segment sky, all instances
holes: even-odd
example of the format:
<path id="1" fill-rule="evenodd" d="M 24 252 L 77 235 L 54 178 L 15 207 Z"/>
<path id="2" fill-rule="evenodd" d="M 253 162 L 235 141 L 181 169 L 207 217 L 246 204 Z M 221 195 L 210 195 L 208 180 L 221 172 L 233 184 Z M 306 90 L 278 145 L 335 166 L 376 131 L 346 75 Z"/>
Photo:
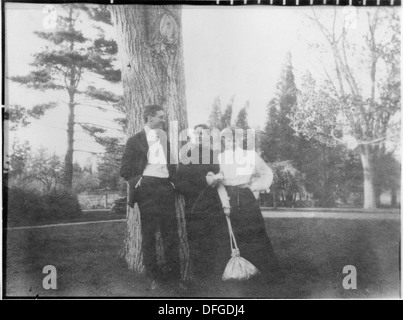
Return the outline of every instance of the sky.
<path id="1" fill-rule="evenodd" d="M 250 101 L 249 122 L 252 126 L 258 125 L 263 126 L 266 118 L 266 107 L 273 94 L 287 51 L 295 51 L 298 45 L 298 23 L 300 16 L 293 11 L 282 8 L 255 7 L 211 8 L 194 8 L 183 9 L 183 29 L 187 101 L 190 127 L 196 124 L 199 112 L 203 115 L 205 121 L 215 97 L 219 96 L 223 107 L 235 94 L 234 107 L 235 116 L 246 102 Z"/>
<path id="2" fill-rule="evenodd" d="M 314 74 L 320 70 L 316 59 L 307 46 L 306 39 L 318 36 L 309 25 L 306 16 L 312 9 L 304 7 L 241 6 L 237 7 L 199 6 L 184 6 L 182 12 L 184 53 L 188 122 L 190 127 L 207 121 L 214 99 L 219 96 L 223 109 L 233 95 L 235 96 L 233 118 L 249 100 L 248 119 L 250 126 L 263 128 L 267 119 L 266 105 L 274 96 L 276 86 L 287 52 L 291 53 L 297 87 L 302 75 L 308 69 Z M 49 15 L 44 4 L 14 4 L 6 3 L 6 74 L 10 76 L 27 74 L 30 69 L 29 63 L 33 60 L 32 54 L 39 51 L 45 43 L 33 34 L 33 31 L 46 31 L 46 19 Z M 9 143 L 17 137 L 21 142 L 28 139 L 34 148 L 45 147 L 49 152 L 64 155 L 67 143 L 67 108 L 61 104 L 59 108 L 48 111 L 40 120 L 33 121 L 31 125 L 10 135 Z M 6 81 L 6 104 L 19 104 L 27 108 L 50 99 L 66 100 L 66 93 L 58 95 L 31 90 L 12 82 Z M 77 109 L 77 118 L 82 121 L 95 123 L 112 128 L 110 134 L 119 134 L 118 127 L 112 119 L 120 115 L 111 111 L 104 112 L 88 107 Z M 90 137 L 77 130 L 75 148 L 95 152 L 104 151 Z M 97 160 L 89 153 L 80 151 L 74 154 L 74 160 L 82 164 Z M 112 86 L 106 88 L 122 94 L 122 85 Z M 106 35 L 114 38 L 114 31 L 112 27 Z M 317 11 L 331 10 L 321 6 Z M 94 78 L 92 83 L 99 84 L 98 80 Z"/>

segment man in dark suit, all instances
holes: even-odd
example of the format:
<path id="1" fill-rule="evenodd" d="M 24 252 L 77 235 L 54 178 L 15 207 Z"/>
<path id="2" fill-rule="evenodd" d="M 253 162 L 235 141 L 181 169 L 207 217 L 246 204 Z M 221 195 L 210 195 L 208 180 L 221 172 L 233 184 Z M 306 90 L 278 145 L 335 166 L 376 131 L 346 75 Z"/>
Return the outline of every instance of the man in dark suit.
<path id="1" fill-rule="evenodd" d="M 143 259 L 147 274 L 151 281 L 151 289 L 158 287 L 165 279 L 181 285 L 180 280 L 179 251 L 179 240 L 175 210 L 175 191 L 173 183 L 176 169 L 176 165 L 170 165 L 170 150 L 166 135 L 163 129 L 165 122 L 165 113 L 163 107 L 156 105 L 151 105 L 144 108 L 143 119 L 145 123 L 144 130 L 129 138 L 124 151 L 120 172 L 121 176 L 129 182 L 129 196 L 128 203 L 132 208 L 137 201 L 140 210 L 142 238 Z M 160 229 L 164 250 L 167 268 L 168 272 L 164 275 L 157 263 L 156 240 L 155 232 Z"/>

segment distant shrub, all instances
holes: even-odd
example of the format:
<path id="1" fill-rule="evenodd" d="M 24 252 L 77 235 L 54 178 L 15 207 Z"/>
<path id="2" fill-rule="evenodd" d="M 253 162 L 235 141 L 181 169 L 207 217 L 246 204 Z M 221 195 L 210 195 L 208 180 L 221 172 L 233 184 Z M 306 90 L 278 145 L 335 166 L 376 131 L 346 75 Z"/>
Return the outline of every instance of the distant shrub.
<path id="1" fill-rule="evenodd" d="M 7 222 L 13 225 L 28 224 L 38 222 L 55 221 L 53 220 L 67 219 L 79 216 L 81 213 L 81 209 L 77 197 L 70 192 L 63 190 L 53 191 L 47 194 L 43 194 L 30 190 L 26 190 L 18 188 L 8 188 L 5 192 L 7 207 Z"/>

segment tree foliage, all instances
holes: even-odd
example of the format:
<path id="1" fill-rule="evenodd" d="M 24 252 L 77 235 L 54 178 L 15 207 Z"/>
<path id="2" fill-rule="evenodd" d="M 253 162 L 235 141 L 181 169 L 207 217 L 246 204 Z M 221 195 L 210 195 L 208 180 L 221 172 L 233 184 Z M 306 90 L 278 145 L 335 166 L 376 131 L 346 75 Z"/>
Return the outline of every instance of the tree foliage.
<path id="1" fill-rule="evenodd" d="M 233 105 L 235 96 L 233 96 L 230 100 L 224 112 L 221 116 L 220 123 L 220 129 L 223 129 L 230 126 L 231 124 L 233 109 Z"/>
<path id="2" fill-rule="evenodd" d="M 221 102 L 219 97 L 216 97 L 213 103 L 211 113 L 210 113 L 208 122 L 210 127 L 213 128 L 215 128 L 221 130 L 222 121 L 220 120 L 222 119 Z"/>
<path id="3" fill-rule="evenodd" d="M 377 8 L 377 10 L 360 10 L 357 17 L 363 25 L 361 34 L 351 28 L 345 23 L 341 24 L 337 9 L 331 17 L 320 15 L 314 11 L 310 18 L 321 34 L 324 41 L 317 43 L 323 53 L 321 57 L 324 79 L 317 83 L 309 73 L 305 75 L 301 89 L 297 96 L 298 102 L 291 117 L 293 129 L 305 136 L 332 145 L 342 143 L 360 154 L 363 167 L 364 180 L 364 208 L 375 208 L 375 183 L 376 159 L 383 154 L 389 129 L 394 125 L 400 126 L 400 121 L 396 116 L 400 111 L 400 59 L 400 33 L 399 29 L 400 21 L 398 12 L 391 8 Z M 325 62 L 326 56 L 332 64 Z"/>
<path id="4" fill-rule="evenodd" d="M 99 180 L 95 174 L 93 174 L 92 170 L 89 170 L 85 168 L 83 169 L 78 163 L 74 163 L 74 171 L 73 188 L 73 192 L 76 194 L 84 192 L 89 192 L 100 189 L 100 182 Z"/>
<path id="5" fill-rule="evenodd" d="M 117 190 L 124 192 L 126 185 L 120 176 L 119 173 L 121 158 L 120 154 L 112 153 L 107 153 L 103 155 L 98 163 L 98 171 L 97 176 L 100 182 L 100 188 L 107 188 L 111 190 Z"/>
<path id="6" fill-rule="evenodd" d="M 278 206 L 278 200 L 280 205 L 280 206 L 289 207 L 293 207 L 296 205 L 298 198 L 304 196 L 306 192 L 304 188 L 303 176 L 300 171 L 293 166 L 291 160 L 281 161 L 269 164 L 273 170 L 274 176 L 272 190 L 273 195 L 274 199 L 274 207 Z"/>
<path id="7" fill-rule="evenodd" d="M 41 104 L 34 105 L 30 110 L 24 107 L 19 105 L 13 105 L 9 106 L 6 112 L 5 119 L 10 122 L 9 130 L 14 131 L 21 127 L 25 127 L 31 123 L 31 119 L 38 119 L 45 114 L 48 109 L 56 108 L 56 105 L 53 101 L 49 103 Z"/>
<path id="8" fill-rule="evenodd" d="M 9 159 L 8 163 L 9 167 L 8 174 L 9 172 L 9 177 L 12 177 L 20 175 L 24 172 L 27 162 L 30 157 L 32 148 L 28 141 L 24 141 L 24 143 L 21 143 L 15 140 L 12 144 L 10 154 L 6 155 Z"/>
<path id="9" fill-rule="evenodd" d="M 265 128 L 265 134 L 262 140 L 262 154 L 265 159 L 270 162 L 279 161 L 294 160 L 298 158 L 298 151 L 299 138 L 291 126 L 289 116 L 296 103 L 297 97 L 297 91 L 291 58 L 291 56 L 288 52 L 283 68 L 276 86 L 276 96 L 268 103 L 268 119 Z"/>
<path id="10" fill-rule="evenodd" d="M 17 147 L 11 155 L 11 170 L 9 178 L 9 186 L 12 188 L 21 188 L 27 190 L 36 190 L 43 194 L 47 194 L 59 190 L 63 189 L 63 161 L 55 154 L 49 154 L 45 148 L 41 148 L 35 152 L 32 153 L 28 143 Z"/>
<path id="11" fill-rule="evenodd" d="M 216 129 L 221 130 L 234 124 L 235 125 L 243 129 L 248 129 L 250 128 L 248 124 L 247 116 L 247 110 L 249 107 L 249 101 L 246 102 L 244 107 L 240 110 L 235 120 L 232 119 L 233 111 L 233 107 L 235 99 L 235 94 L 230 99 L 223 113 L 222 111 L 220 98 L 218 97 L 214 100 L 211 111 L 209 117 L 208 123 L 210 127 Z"/>
<path id="12" fill-rule="evenodd" d="M 42 91 L 57 90 L 66 92 L 68 99 L 67 105 L 69 109 L 68 126 L 67 132 L 68 140 L 67 152 L 65 157 L 64 182 L 67 188 L 72 188 L 73 170 L 74 134 L 76 124 L 81 125 L 79 121 L 75 121 L 75 108 L 89 105 L 83 99 L 79 100 L 78 97 L 96 101 L 97 105 L 118 103 L 120 98 L 108 90 L 89 84 L 88 79 L 94 76 L 110 83 L 118 83 L 121 78 L 120 71 L 115 66 L 117 50 L 117 45 L 114 40 L 106 39 L 103 30 L 98 26 L 93 26 L 93 30 L 98 31 L 98 36 L 94 39 L 86 36 L 83 27 L 80 23 L 82 17 L 86 15 L 98 22 L 111 24 L 109 12 L 102 6 L 88 6 L 81 4 L 66 4 L 58 6 L 58 19 L 56 29 L 50 32 L 36 31 L 35 35 L 49 43 L 41 51 L 34 54 L 34 59 L 31 65 L 34 69 L 26 75 L 10 77 L 14 81 L 20 83 L 29 88 Z M 41 109 L 37 109 L 36 113 L 47 110 L 45 105 Z M 61 102 L 51 102 L 48 106 L 57 104 Z M 25 124 L 24 117 L 20 120 Z"/>
<path id="13" fill-rule="evenodd" d="M 249 102 L 248 100 L 245 104 L 245 105 L 239 112 L 235 121 L 235 126 L 236 126 L 245 130 L 248 129 L 249 129 L 248 121 L 248 117 L 247 110 L 249 107 Z"/>

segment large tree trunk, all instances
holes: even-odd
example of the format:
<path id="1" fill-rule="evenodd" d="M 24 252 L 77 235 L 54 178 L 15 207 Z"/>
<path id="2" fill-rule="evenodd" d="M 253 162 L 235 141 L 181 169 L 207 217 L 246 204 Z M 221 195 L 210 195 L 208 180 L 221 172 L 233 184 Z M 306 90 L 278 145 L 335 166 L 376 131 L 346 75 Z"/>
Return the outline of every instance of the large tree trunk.
<path id="1" fill-rule="evenodd" d="M 369 146 L 361 146 L 360 151 L 360 155 L 363 168 L 364 180 L 364 209 L 372 209 L 376 208 L 376 195 L 374 181 L 374 171 L 371 154 Z"/>
<path id="2" fill-rule="evenodd" d="M 181 6 L 173 6 L 129 5 L 121 6 L 110 6 L 113 21 L 117 34 L 117 39 L 122 66 L 122 78 L 128 122 L 128 131 L 130 136 L 138 132 L 143 128 L 142 122 L 143 106 L 151 104 L 160 104 L 166 109 L 170 133 L 171 148 L 174 154 L 178 155 L 178 146 L 177 141 L 178 133 L 171 121 L 178 121 L 178 132 L 187 127 L 187 117 L 185 101 L 185 89 L 181 16 Z M 129 269 L 141 273 L 144 269 L 142 260 L 141 245 L 141 228 L 138 209 L 136 205 L 134 210 L 129 208 L 127 215 L 127 228 L 123 254 L 128 264 Z M 184 211 L 184 201 L 182 196 L 178 196 L 176 200 L 176 213 L 178 221 L 178 231 L 180 238 L 180 256 L 182 279 L 189 279 L 189 258 Z M 159 245 L 158 251 L 162 253 L 160 240 Z M 156 239 L 160 239 L 158 233 Z"/>

